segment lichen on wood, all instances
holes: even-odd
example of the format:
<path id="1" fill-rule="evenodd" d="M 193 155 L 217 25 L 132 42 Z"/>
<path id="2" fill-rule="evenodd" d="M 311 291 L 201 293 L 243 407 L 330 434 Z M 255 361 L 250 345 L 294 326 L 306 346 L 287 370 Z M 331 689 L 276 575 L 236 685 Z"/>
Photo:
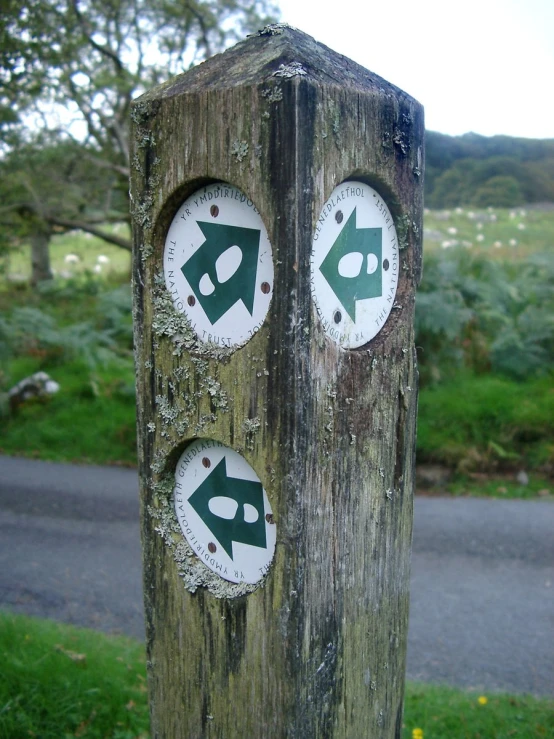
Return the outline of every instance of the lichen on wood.
<path id="1" fill-rule="evenodd" d="M 154 522 L 154 529 L 171 553 L 184 586 L 188 592 L 195 593 L 199 587 L 205 588 L 217 598 L 236 598 L 253 592 L 258 588 L 263 586 L 264 578 L 255 584 L 239 583 L 233 583 L 223 579 L 204 564 L 184 537 L 182 533 L 175 513 L 173 495 L 175 480 L 171 475 L 165 475 L 157 482 L 150 481 L 154 503 L 148 506 L 148 513 Z"/>
<path id="2" fill-rule="evenodd" d="M 423 118 L 419 104 L 392 84 L 293 29 L 279 25 L 250 37 L 225 53 L 148 92 L 133 104 L 132 183 L 134 251 L 133 270 L 141 506 L 148 663 L 153 737 L 314 737 L 391 739 L 401 734 L 408 605 L 417 386 L 413 325 L 414 293 L 421 269 Z M 244 346 L 233 351 L 202 343 L 167 291 L 161 273 L 165 234 L 179 205 L 198 188 L 213 181 L 233 184 L 255 202 L 267 229 L 274 256 L 275 278 L 270 312 L 262 326 Z M 342 350 L 327 337 L 319 321 L 310 293 L 310 255 L 314 228 L 322 207 L 337 184 L 354 179 L 370 184 L 389 205 L 399 239 L 401 267 L 394 308 L 375 339 L 356 350 Z M 178 528 L 172 497 L 176 464 L 187 443 L 198 437 L 213 439 L 240 452 L 257 473 L 270 500 L 277 527 L 276 557 L 260 588 L 223 582 L 195 556 Z"/>

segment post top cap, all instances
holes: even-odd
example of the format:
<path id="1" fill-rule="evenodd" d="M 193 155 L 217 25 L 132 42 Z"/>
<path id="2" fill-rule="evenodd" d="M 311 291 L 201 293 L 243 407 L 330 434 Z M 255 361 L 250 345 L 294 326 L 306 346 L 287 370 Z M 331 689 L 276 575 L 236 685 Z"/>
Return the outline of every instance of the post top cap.
<path id="1" fill-rule="evenodd" d="M 139 100 L 145 102 L 205 91 L 255 85 L 273 80 L 278 81 L 301 79 L 322 86 L 341 87 L 355 91 L 400 97 L 409 100 L 410 96 L 395 86 L 348 58 L 330 49 L 307 34 L 284 23 L 269 25 L 223 52 L 212 57 L 186 72 L 173 78 L 144 94 Z"/>

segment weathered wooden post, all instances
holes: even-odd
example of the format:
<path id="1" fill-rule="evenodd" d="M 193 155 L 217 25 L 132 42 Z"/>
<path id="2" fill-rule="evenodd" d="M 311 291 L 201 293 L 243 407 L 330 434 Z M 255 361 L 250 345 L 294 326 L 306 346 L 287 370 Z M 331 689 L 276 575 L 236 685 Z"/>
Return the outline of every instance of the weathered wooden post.
<path id="1" fill-rule="evenodd" d="M 132 195 L 138 414 L 148 664 L 153 738 L 400 737 L 408 614 L 417 379 L 413 334 L 414 292 L 421 264 L 423 114 L 419 104 L 400 90 L 296 30 L 278 24 L 137 99 L 132 108 Z"/>

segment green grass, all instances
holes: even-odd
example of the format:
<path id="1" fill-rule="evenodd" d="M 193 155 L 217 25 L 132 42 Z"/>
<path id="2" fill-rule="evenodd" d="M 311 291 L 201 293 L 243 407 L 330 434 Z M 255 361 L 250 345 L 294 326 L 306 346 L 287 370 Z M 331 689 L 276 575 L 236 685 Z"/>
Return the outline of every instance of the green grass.
<path id="1" fill-rule="evenodd" d="M 70 737 L 90 739 L 147 739 L 149 728 L 145 672 L 144 645 L 123 637 L 108 636 L 88 630 L 0 612 L 0 650 L 2 657 L 0 676 L 0 737 L 7 739 L 38 737 L 42 739 L 63 739 Z M 406 692 L 403 739 L 413 739 L 415 729 L 422 729 L 424 739 L 491 739 L 513 737 L 521 739 L 552 737 L 554 730 L 554 702 L 530 697 L 493 694 L 483 695 L 445 687 L 408 683 Z"/>
<path id="2" fill-rule="evenodd" d="M 418 733 L 413 729 L 422 729 L 421 739 L 543 739 L 554 736 L 554 701 L 538 700 L 528 696 L 513 696 L 502 694 L 480 694 L 473 692 L 466 692 L 441 686 L 408 683 L 406 692 L 403 739 L 417 739 Z"/>
<path id="3" fill-rule="evenodd" d="M 473 475 L 456 475 L 444 485 L 444 492 L 454 497 L 483 497 L 503 499 L 531 499 L 539 497 L 549 497 L 554 495 L 554 483 L 543 475 L 531 473 L 528 477 L 528 482 L 523 484 L 517 480 L 516 474 L 494 475 L 474 473 Z"/>
<path id="4" fill-rule="evenodd" d="M 9 614 L 0 614 L 0 647 L 2 666 L 0 673 L 0 737 L 7 739 L 34 737 L 42 739 L 63 739 L 67 737 L 129 739 L 148 736 L 149 722 L 147 707 L 144 646 L 134 641 L 121 637 L 109 637 L 87 630 Z"/>
<path id="5" fill-rule="evenodd" d="M 418 422 L 418 457 L 420 461 L 440 463 L 464 472 L 499 469 L 537 469 L 554 463 L 554 385 L 552 376 L 536 378 L 523 383 L 493 375 L 459 374 L 443 384 L 421 389 Z"/>
<path id="6" fill-rule="evenodd" d="M 63 462 L 136 464 L 135 398 L 131 332 L 130 293 L 128 285 L 119 285 L 117 280 L 88 275 L 70 280 L 55 280 L 40 292 L 27 288 L 0 292 L 0 308 L 8 317 L 7 337 L 14 345 L 5 352 L 0 371 L 0 391 L 6 391 L 22 379 L 38 371 L 44 371 L 61 386 L 59 392 L 43 401 L 26 402 L 10 414 L 6 406 L 7 399 L 4 394 L 4 415 L 0 437 L 0 452 L 13 455 L 22 455 Z M 2 347 L 2 326 L 0 322 L 0 360 Z"/>
<path id="7" fill-rule="evenodd" d="M 5 454 L 29 456 L 53 461 L 98 464 L 136 465 L 136 449 L 134 371 L 130 360 L 124 365 L 99 367 L 93 371 L 76 360 L 52 368 L 41 367 L 62 386 L 60 391 L 47 400 L 26 403 L 7 419 L 3 419 L 3 427 L 0 439 L 0 452 Z M 40 362 L 27 358 L 12 364 L 11 370 L 14 377 L 24 377 L 36 371 Z"/>

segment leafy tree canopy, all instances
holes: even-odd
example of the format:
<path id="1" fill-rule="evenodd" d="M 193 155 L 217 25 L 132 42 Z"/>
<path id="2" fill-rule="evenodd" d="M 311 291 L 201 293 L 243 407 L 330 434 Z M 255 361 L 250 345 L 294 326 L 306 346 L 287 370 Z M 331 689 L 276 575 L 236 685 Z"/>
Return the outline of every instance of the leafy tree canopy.
<path id="1" fill-rule="evenodd" d="M 0 140 L 5 156 L 8 151 L 12 169 L 27 156 L 42 156 L 31 152 L 44 146 L 44 140 L 35 131 L 48 132 L 47 157 L 59 155 L 70 143 L 81 153 L 89 168 L 81 174 L 106 183 L 106 172 L 110 173 L 112 186 L 116 193 L 105 210 L 105 193 L 96 204 L 96 211 L 104 209 L 106 216 L 116 201 L 121 208 L 120 219 L 127 220 L 128 206 L 117 194 L 126 193 L 129 170 L 128 153 L 128 116 L 132 99 L 147 89 L 198 62 L 274 19 L 276 11 L 269 0 L 33 0 L 23 4 L 18 0 L 4 0 L 0 24 Z M 67 221 L 67 193 L 65 189 L 56 214 L 56 198 L 49 198 L 49 207 L 33 208 L 34 216 Z M 36 183 L 33 169 L 26 169 L 28 190 L 46 188 L 47 168 L 39 167 L 40 188 Z M 90 210 L 93 185 L 80 188 L 87 201 L 80 205 L 83 216 Z M 51 168 L 54 178 L 51 192 L 58 191 L 63 181 L 59 169 Z"/>
<path id="2" fill-rule="evenodd" d="M 0 233 L 8 245 L 17 245 L 38 230 L 62 231 L 85 226 L 112 243 L 127 248 L 126 241 L 108 233 L 99 233 L 104 225 L 112 221 L 119 222 L 126 207 L 126 195 L 117 189 L 117 176 L 107 168 L 90 166 L 95 161 L 96 151 L 70 139 L 61 139 L 43 133 L 12 150 L 0 160 Z"/>

